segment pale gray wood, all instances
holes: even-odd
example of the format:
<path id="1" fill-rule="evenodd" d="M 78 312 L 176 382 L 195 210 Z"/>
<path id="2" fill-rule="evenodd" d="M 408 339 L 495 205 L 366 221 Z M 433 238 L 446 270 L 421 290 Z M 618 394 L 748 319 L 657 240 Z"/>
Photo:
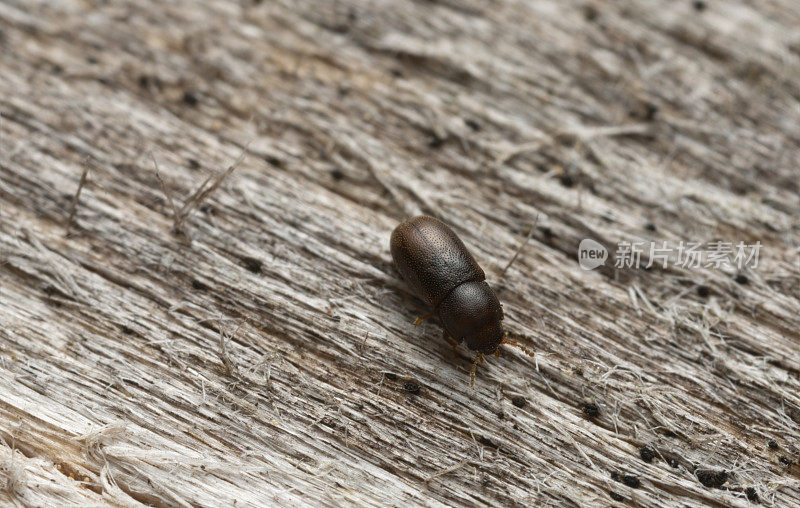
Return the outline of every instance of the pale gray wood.
<path id="1" fill-rule="evenodd" d="M 691 1 L 315 1 L 181 0 L 168 2 L 3 0 L 0 4 L 0 370 L 1 503 L 23 506 L 106 505 L 213 506 L 314 505 L 610 505 L 613 493 L 641 506 L 747 506 L 747 487 L 766 505 L 800 505 L 800 353 L 800 220 L 800 13 L 794 0 L 711 2 L 700 12 Z M 410 326 L 427 308 L 412 296 L 389 264 L 388 237 L 398 221 L 423 210 L 454 226 L 479 260 L 505 306 L 507 326 L 537 353 L 533 359 L 512 348 L 479 367 L 475 389 L 469 387 L 470 354 L 453 356 L 435 320 Z M 576 244 L 588 236 L 611 246 L 622 240 L 761 241 L 761 260 L 745 285 L 719 269 L 583 272 L 576 262 Z M 177 211 L 205 179 L 229 167 L 244 152 L 242 163 L 181 221 L 183 235 L 172 232 L 174 212 L 155 173 L 153 157 Z M 701 484 L 705 469 L 727 472 L 718 489 Z M 499 276 L 538 216 L 530 241 L 503 277 Z M 85 162 L 90 168 L 66 237 L 66 228 Z M 638 477 L 638 489 L 615 480 L 611 473 Z M 580 408 L 593 400 L 601 414 L 590 420 Z M 651 464 L 639 457 L 645 444 L 657 451 Z"/>

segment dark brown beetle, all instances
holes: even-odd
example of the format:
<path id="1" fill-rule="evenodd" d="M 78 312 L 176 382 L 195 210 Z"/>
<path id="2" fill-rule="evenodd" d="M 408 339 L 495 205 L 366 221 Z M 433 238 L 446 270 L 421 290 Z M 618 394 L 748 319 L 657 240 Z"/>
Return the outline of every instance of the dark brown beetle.
<path id="1" fill-rule="evenodd" d="M 526 348 L 506 338 L 507 333 L 502 329 L 503 310 L 494 292 L 486 282 L 484 272 L 455 233 L 443 222 L 430 216 L 420 215 L 402 222 L 391 234 L 391 251 L 395 266 L 415 294 L 432 305 L 444 328 L 444 335 L 454 347 L 464 340 L 468 348 L 477 354 L 471 370 L 471 385 L 474 384 L 474 374 L 477 363 L 482 360 L 483 354 L 499 353 L 499 345 L 506 344 L 517 346 L 532 355 Z M 432 314 L 417 320 L 417 324 Z"/>

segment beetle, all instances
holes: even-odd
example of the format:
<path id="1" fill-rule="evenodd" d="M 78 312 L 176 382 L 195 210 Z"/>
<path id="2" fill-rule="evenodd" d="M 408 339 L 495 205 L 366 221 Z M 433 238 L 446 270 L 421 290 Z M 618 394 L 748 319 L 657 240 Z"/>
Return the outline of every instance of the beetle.
<path id="1" fill-rule="evenodd" d="M 474 385 L 475 371 L 478 361 L 482 363 L 484 354 L 494 354 L 498 357 L 500 344 L 513 345 L 534 356 L 527 348 L 507 338 L 508 333 L 502 328 L 503 309 L 495 293 L 485 280 L 485 274 L 459 237 L 442 220 L 426 215 L 419 215 L 403 222 L 395 228 L 391 235 L 390 248 L 394 263 L 403 278 L 415 294 L 433 307 L 434 313 L 420 318 L 413 324 L 417 325 L 424 319 L 437 313 L 443 327 L 443 335 L 455 349 L 462 340 L 476 355 L 470 374 L 471 380 L 470 387 Z"/>

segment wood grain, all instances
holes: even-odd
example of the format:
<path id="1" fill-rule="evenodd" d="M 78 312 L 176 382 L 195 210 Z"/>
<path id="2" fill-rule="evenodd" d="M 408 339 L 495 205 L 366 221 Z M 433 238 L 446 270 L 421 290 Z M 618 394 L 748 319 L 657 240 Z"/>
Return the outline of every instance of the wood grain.
<path id="1" fill-rule="evenodd" d="M 792 0 L 705 2 L 676 1 L 366 0 L 189 1 L 3 0 L 0 11 L 0 503 L 21 506 L 296 506 L 544 506 L 709 506 L 800 505 L 800 13 Z M 451 224 L 479 261 L 504 305 L 507 325 L 537 356 L 509 348 L 479 368 L 475 389 L 469 389 L 470 355 L 462 348 L 455 359 L 435 320 L 411 326 L 428 309 L 411 295 L 390 264 L 388 238 L 396 223 L 422 211 Z M 761 241 L 760 264 L 743 275 L 715 268 L 580 269 L 576 245 L 586 237 L 613 248 L 619 241 Z M 242 162 L 211 192 L 182 209 L 206 179 L 215 179 L 243 154 Z M 72 203 L 87 164 L 89 173 L 70 220 Z M 530 232 L 530 240 L 511 267 L 501 273 Z M 175 210 L 187 212 L 176 232 Z"/>

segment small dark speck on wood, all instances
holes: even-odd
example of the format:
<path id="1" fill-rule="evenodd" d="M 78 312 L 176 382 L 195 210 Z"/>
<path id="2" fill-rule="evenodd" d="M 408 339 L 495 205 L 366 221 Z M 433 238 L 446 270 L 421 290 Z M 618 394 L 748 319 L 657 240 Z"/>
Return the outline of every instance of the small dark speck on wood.
<path id="1" fill-rule="evenodd" d="M 629 487 L 634 488 L 638 488 L 641 484 L 639 478 L 633 475 L 625 475 L 622 479 L 624 484 Z"/>
<path id="2" fill-rule="evenodd" d="M 421 390 L 420 384 L 415 381 L 411 380 L 404 382 L 404 390 L 410 394 L 418 394 Z"/>
<path id="3" fill-rule="evenodd" d="M 703 486 L 710 488 L 721 488 L 728 479 L 728 472 L 721 470 L 698 470 L 695 475 Z"/>
<path id="4" fill-rule="evenodd" d="M 648 463 L 652 462 L 656 455 L 655 451 L 652 447 L 648 446 L 643 446 L 640 450 L 640 456 L 642 460 Z"/>
<path id="5" fill-rule="evenodd" d="M 585 416 L 589 418 L 596 418 L 599 414 L 600 410 L 598 405 L 593 402 L 589 402 L 583 404 L 581 408 Z"/>
<path id="6" fill-rule="evenodd" d="M 253 273 L 260 274 L 263 268 L 263 263 L 260 259 L 249 256 L 245 256 L 241 260 L 247 270 Z"/>

